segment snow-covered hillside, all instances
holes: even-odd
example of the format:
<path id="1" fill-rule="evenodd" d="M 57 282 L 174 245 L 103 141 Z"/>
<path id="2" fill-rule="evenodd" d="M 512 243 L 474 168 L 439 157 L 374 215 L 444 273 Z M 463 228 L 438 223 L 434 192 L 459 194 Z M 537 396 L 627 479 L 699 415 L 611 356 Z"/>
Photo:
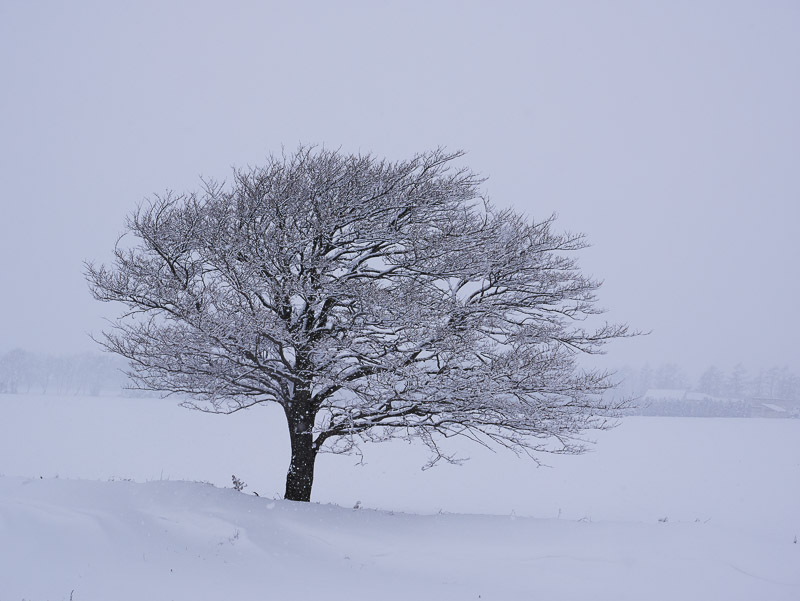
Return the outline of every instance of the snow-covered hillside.
<path id="1" fill-rule="evenodd" d="M 55 600 L 149 600 L 172 599 L 199 600 L 380 599 L 495 600 L 562 599 L 796 599 L 800 584 L 797 568 L 800 552 L 789 540 L 747 536 L 707 523 L 618 523 L 450 514 L 425 516 L 270 500 L 195 483 L 173 482 L 132 483 L 2 478 L 0 482 L 2 599 Z"/>
<path id="2" fill-rule="evenodd" d="M 509 455 L 463 446 L 473 459 L 462 466 L 444 466 L 421 472 L 424 450 L 403 443 L 365 448 L 364 466 L 353 466 L 358 458 L 325 456 L 319 462 L 314 504 L 296 504 L 276 499 L 288 455 L 280 416 L 266 408 L 225 417 L 186 411 L 168 400 L 16 396 L 0 397 L 0 601 L 120 600 L 377 599 L 800 599 L 800 511 L 800 420 L 629 418 L 615 431 L 603 433 L 595 451 L 581 457 L 548 457 L 552 470 Z M 229 488 L 233 473 L 249 483 L 243 494 Z"/>

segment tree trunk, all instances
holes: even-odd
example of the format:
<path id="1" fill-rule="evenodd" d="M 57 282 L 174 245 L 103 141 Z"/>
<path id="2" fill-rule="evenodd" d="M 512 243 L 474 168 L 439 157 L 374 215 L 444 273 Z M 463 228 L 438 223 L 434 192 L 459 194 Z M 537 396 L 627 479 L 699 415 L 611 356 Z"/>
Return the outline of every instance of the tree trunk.
<path id="1" fill-rule="evenodd" d="M 286 414 L 289 428 L 291 447 L 291 462 L 287 473 L 286 486 L 284 498 L 288 500 L 310 502 L 313 481 L 316 452 L 313 442 L 313 422 L 308 410 L 303 407 L 301 403 L 290 403 L 286 410 Z"/>

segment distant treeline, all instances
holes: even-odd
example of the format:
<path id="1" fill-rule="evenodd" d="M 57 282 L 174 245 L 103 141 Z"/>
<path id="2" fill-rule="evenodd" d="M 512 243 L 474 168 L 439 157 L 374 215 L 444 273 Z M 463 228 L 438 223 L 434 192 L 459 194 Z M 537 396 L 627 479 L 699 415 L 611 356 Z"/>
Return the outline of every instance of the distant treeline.
<path id="1" fill-rule="evenodd" d="M 652 416 L 719 417 L 800 417 L 800 376 L 787 366 L 769 368 L 751 372 L 741 363 L 726 371 L 715 366 L 709 367 L 693 380 L 675 364 L 665 364 L 654 368 L 648 365 L 638 368 L 626 367 L 616 371 L 619 386 L 609 395 L 633 399 L 629 414 Z"/>
<path id="2" fill-rule="evenodd" d="M 611 392 L 615 396 L 643 398 L 651 390 L 668 390 L 703 393 L 715 399 L 687 398 L 683 400 L 685 414 L 708 415 L 722 411 L 727 415 L 752 415 L 752 400 L 780 400 L 800 402 L 800 375 L 786 366 L 750 371 L 741 363 L 726 371 L 712 365 L 692 380 L 677 364 L 668 363 L 659 366 L 627 367 L 616 370 L 619 386 Z M 112 354 L 88 353 L 65 355 L 52 355 L 17 349 L 0 354 L 0 394 L 69 394 L 80 395 L 123 394 L 127 396 L 153 396 L 152 392 L 130 390 L 130 382 L 125 374 L 126 362 Z M 674 399 L 649 399 L 648 404 L 650 414 L 672 414 L 676 409 Z M 728 400 L 727 407 L 720 407 L 714 399 Z"/>
<path id="3" fill-rule="evenodd" d="M 122 394 L 129 382 L 123 371 L 126 363 L 115 357 L 107 354 L 87 353 L 68 355 L 51 355 L 32 352 L 20 349 L 16 349 L 0 354 L 0 393 L 11 394 L 68 394 L 81 395 Z"/>
<path id="4" fill-rule="evenodd" d="M 786 366 L 779 366 L 752 371 L 742 364 L 738 364 L 728 371 L 713 365 L 707 368 L 696 378 L 691 378 L 676 364 L 669 363 L 654 367 L 647 364 L 639 368 L 625 367 L 617 371 L 617 378 L 621 382 L 616 391 L 627 396 L 643 396 L 648 390 L 657 389 L 685 390 L 702 393 L 715 397 L 732 400 L 773 399 L 800 401 L 800 374 Z"/>

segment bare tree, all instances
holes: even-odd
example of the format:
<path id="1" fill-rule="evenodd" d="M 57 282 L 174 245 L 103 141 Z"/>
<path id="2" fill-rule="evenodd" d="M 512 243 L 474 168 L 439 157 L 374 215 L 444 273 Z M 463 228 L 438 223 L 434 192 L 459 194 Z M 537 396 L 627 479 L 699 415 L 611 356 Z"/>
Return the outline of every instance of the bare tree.
<path id="1" fill-rule="evenodd" d="M 301 148 L 290 156 L 270 157 L 265 166 L 235 171 L 231 186 L 205 180 L 199 193 L 157 196 L 139 207 L 126 222 L 134 243 L 118 242 L 113 266 L 87 265 L 87 278 L 97 300 L 122 302 L 128 309 L 101 339 L 106 348 L 130 360 L 131 376 L 140 388 L 187 395 L 186 406 L 225 414 L 270 401 L 281 405 L 287 418 L 292 450 L 284 498 L 309 501 L 318 451 L 349 452 L 361 441 L 419 436 L 438 460 L 441 439 L 458 434 L 485 443 L 492 441 L 532 456 L 539 450 L 571 453 L 583 450 L 582 430 L 608 427 L 621 406 L 600 396 L 610 385 L 607 373 L 578 369 L 577 355 L 600 352 L 607 341 L 627 334 L 626 327 L 606 324 L 587 329 L 580 324 L 595 313 L 598 282 L 581 274 L 571 253 L 586 246 L 582 235 L 554 233 L 552 218 L 537 223 L 491 205 L 480 193 L 481 179 L 468 169 L 452 166 L 463 153 L 435 150 L 398 163 L 315 148 Z"/>

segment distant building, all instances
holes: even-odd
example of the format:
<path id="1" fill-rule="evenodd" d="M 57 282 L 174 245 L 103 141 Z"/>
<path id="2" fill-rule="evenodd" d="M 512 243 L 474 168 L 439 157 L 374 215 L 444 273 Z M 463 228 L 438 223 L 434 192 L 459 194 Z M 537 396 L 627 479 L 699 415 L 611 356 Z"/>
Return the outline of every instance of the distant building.
<path id="1" fill-rule="evenodd" d="M 783 418 L 800 418 L 800 401 L 765 397 L 755 397 L 748 400 L 750 406 L 754 417 Z"/>

